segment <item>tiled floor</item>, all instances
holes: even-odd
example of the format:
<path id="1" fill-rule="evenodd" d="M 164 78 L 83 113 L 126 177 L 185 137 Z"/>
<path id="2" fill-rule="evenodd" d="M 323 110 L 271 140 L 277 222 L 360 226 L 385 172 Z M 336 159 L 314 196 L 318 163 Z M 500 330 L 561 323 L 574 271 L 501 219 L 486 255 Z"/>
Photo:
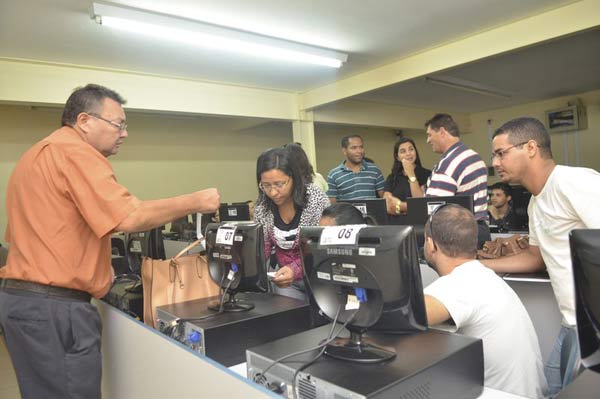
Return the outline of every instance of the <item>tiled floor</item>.
<path id="1" fill-rule="evenodd" d="M 9 355 L 4 344 L 3 338 L 0 335 L 0 398 L 5 399 L 16 399 L 20 398 L 17 382 Z"/>

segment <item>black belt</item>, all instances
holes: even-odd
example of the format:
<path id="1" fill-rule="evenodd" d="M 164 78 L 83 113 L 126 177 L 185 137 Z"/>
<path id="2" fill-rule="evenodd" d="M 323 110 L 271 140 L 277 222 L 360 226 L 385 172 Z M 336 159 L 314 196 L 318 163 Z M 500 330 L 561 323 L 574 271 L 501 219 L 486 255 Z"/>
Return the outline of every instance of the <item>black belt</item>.
<path id="1" fill-rule="evenodd" d="M 0 284 L 0 287 L 3 291 L 7 289 L 12 290 L 28 292 L 39 294 L 42 294 L 47 297 L 50 297 L 90 302 L 91 296 L 89 293 L 73 289 L 47 285 L 22 280 L 8 279 L 3 279 Z"/>

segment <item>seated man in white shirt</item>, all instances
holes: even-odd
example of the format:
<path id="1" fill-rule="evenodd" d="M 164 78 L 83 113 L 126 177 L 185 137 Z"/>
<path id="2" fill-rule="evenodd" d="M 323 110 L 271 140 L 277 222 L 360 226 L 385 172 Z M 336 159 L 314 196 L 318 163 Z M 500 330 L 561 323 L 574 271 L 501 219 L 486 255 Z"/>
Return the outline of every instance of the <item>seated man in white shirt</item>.
<path id="1" fill-rule="evenodd" d="M 457 205 L 448 204 L 441 207 L 433 213 L 425 227 L 425 255 L 428 263 L 441 277 L 424 289 L 428 322 L 430 326 L 452 320 L 456 326 L 456 332 L 483 340 L 485 376 L 484 386 L 530 398 L 543 398 L 547 392 L 547 385 L 543 370 L 543 365 L 536 333 L 525 308 L 513 290 L 491 270 L 476 260 L 477 238 L 477 225 L 472 212 Z"/>

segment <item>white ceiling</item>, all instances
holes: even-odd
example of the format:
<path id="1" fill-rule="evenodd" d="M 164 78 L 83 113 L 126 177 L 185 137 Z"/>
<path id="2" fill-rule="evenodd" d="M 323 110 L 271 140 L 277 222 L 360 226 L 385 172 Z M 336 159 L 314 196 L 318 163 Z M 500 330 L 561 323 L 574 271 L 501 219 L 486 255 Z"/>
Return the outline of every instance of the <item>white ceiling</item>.
<path id="1" fill-rule="evenodd" d="M 323 67 L 278 62 L 166 42 L 154 42 L 133 34 L 112 31 L 97 24 L 89 18 L 89 0 L 0 0 L 0 57 L 16 58 L 90 66 L 296 92 L 303 92 L 389 63 L 421 51 L 573 2 L 568 0 L 351 0 L 117 0 L 112 2 L 134 7 L 227 25 L 234 25 L 238 28 L 338 50 L 349 54 L 349 61 L 339 70 Z M 528 49 L 461 67 L 443 74 L 489 85 L 512 93 L 514 101 L 534 100 L 567 92 L 575 87 L 587 90 L 591 84 L 599 87 L 598 32 L 593 32 L 582 41 L 558 43 Z M 429 108 L 445 108 L 451 111 L 471 111 L 498 106 L 499 100 L 431 85 L 418 80 L 400 84 L 361 95 L 362 99 Z M 576 50 L 577 58 L 567 55 Z M 586 52 L 594 62 L 585 57 Z"/>
<path id="2" fill-rule="evenodd" d="M 483 60 L 428 76 L 447 81 L 462 81 L 472 88 L 481 85 L 498 93 L 508 95 L 510 99 L 505 99 L 427 83 L 425 78 L 416 79 L 363 94 L 356 97 L 363 100 L 439 110 L 447 112 L 475 112 L 506 107 L 600 89 L 600 29 L 596 29 Z"/>

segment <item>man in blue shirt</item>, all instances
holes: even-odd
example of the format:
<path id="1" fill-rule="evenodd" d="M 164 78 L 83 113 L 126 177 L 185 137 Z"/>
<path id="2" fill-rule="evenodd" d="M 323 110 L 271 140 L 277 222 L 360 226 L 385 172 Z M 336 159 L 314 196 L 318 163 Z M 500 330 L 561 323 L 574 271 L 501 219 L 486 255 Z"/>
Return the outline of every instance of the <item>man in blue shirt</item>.
<path id="1" fill-rule="evenodd" d="M 364 160 L 364 148 L 362 136 L 356 135 L 350 135 L 342 138 L 341 144 L 343 153 L 346 158 L 341 164 L 331 170 L 328 175 L 327 180 L 329 187 L 327 194 L 332 204 L 339 200 L 371 199 L 383 196 L 384 184 L 384 178 L 380 169 L 373 163 Z"/>

